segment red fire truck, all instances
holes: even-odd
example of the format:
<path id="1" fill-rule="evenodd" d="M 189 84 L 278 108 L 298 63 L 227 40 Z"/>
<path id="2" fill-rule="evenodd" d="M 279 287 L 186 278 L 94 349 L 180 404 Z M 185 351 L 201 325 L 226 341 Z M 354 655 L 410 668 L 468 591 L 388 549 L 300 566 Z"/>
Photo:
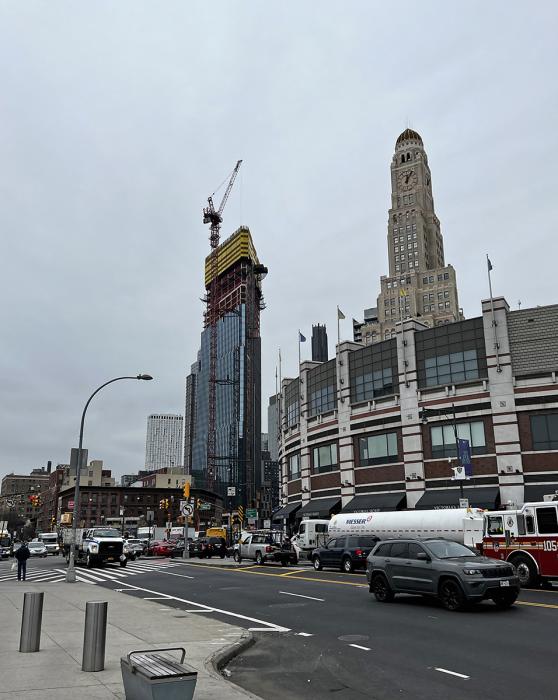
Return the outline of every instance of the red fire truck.
<path id="1" fill-rule="evenodd" d="M 558 501 L 545 501 L 524 504 L 520 509 L 488 512 L 484 516 L 484 528 L 482 551 L 485 556 L 509 561 L 516 567 L 521 586 L 526 587 L 537 586 L 552 579 L 558 579 Z"/>

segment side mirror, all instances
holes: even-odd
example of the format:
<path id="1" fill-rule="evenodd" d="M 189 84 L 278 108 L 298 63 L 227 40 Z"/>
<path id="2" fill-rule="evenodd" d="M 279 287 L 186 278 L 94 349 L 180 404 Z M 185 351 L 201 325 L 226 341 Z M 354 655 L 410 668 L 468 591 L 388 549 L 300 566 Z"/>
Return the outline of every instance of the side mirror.
<path id="1" fill-rule="evenodd" d="M 420 552 L 416 554 L 416 559 L 422 561 L 427 561 L 427 562 L 431 561 L 430 557 L 424 552 Z"/>

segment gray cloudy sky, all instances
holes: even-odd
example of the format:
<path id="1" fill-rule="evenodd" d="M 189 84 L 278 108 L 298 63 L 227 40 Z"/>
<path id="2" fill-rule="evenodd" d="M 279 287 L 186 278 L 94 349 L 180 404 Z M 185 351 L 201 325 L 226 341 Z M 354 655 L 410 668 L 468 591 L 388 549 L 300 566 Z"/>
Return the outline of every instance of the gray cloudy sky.
<path id="1" fill-rule="evenodd" d="M 225 214 L 224 235 L 243 223 L 250 226 L 261 261 L 270 268 L 264 287 L 267 307 L 262 317 L 264 397 L 274 392 L 277 349 L 282 347 L 285 375 L 296 372 L 298 327 L 309 337 L 312 322 L 326 322 L 333 349 L 337 303 L 347 315 L 341 334 L 351 337 L 350 318 L 375 303 L 379 276 L 387 272 L 386 234 L 390 162 L 396 137 L 409 123 L 422 134 L 432 170 L 435 203 L 445 239 L 446 260 L 457 268 L 461 304 L 468 317 L 480 314 L 480 298 L 486 296 L 485 252 L 494 264 L 494 292 L 526 306 L 556 302 L 557 93 L 556 2 L 360 2 L 354 1 L 206 2 L 123 0 L 90 2 L 1 0 L 0 5 L 0 329 L 0 474 L 65 461 L 76 442 L 82 405 L 92 389 L 113 376 L 144 371 L 154 374 L 155 383 L 120 382 L 100 395 L 90 409 L 84 444 L 118 474 L 143 467 L 146 417 L 152 411 L 183 412 L 185 375 L 199 346 L 203 261 L 209 247 L 200 212 L 208 196 L 241 157 L 245 160 Z"/>

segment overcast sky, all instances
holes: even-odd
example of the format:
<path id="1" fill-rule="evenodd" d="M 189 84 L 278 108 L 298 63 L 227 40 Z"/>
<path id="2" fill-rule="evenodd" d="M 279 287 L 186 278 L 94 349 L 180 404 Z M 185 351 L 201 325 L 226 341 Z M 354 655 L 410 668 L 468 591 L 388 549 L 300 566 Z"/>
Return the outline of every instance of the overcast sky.
<path id="1" fill-rule="evenodd" d="M 80 414 L 88 394 L 103 381 L 121 374 L 152 372 L 156 382 L 122 382 L 106 389 L 91 404 L 84 445 L 118 475 L 143 468 L 147 414 L 184 411 L 184 379 L 198 348 L 202 314 L 203 260 L 208 251 L 208 232 L 201 219 L 205 201 L 241 157 L 245 160 L 225 213 L 223 236 L 242 223 L 250 227 L 261 261 L 270 268 L 264 286 L 267 309 L 262 313 L 263 404 L 274 390 L 277 350 L 282 347 L 284 376 L 296 374 L 298 327 L 310 339 L 311 323 L 327 323 L 331 352 L 336 338 L 336 304 L 346 313 L 342 337 L 351 338 L 351 319 L 376 302 L 380 275 L 387 273 L 386 229 L 390 190 L 389 167 L 397 135 L 409 124 L 422 135 L 432 171 L 435 207 L 442 226 L 446 258 L 457 270 L 460 302 L 467 317 L 480 315 L 480 299 L 487 296 L 485 253 L 492 258 L 494 291 L 516 308 L 558 302 L 556 283 L 557 132 L 558 4 L 549 2 L 359 2 L 355 1 L 207 2 L 125 0 L 102 2 L 0 0 L 0 36 L 0 474 L 68 461 L 70 448 L 77 444 Z"/>

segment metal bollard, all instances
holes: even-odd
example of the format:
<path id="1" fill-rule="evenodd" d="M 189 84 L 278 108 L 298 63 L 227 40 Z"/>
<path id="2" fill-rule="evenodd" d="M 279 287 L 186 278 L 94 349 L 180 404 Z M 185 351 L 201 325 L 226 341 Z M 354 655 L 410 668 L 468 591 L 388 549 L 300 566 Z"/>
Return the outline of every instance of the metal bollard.
<path id="1" fill-rule="evenodd" d="M 108 602 L 91 601 L 86 603 L 85 624 L 82 664 L 82 671 L 93 672 L 104 670 L 105 651 L 107 616 Z"/>
<path id="2" fill-rule="evenodd" d="M 25 592 L 24 598 L 19 651 L 24 653 L 31 652 L 38 652 L 40 648 L 40 641 L 44 592 Z"/>

